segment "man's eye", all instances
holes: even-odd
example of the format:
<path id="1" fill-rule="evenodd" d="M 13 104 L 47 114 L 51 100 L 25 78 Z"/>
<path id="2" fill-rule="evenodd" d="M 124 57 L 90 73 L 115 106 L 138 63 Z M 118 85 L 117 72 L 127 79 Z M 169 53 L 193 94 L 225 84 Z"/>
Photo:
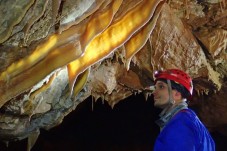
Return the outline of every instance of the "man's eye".
<path id="1" fill-rule="evenodd" d="M 159 85 L 158 87 L 159 89 L 163 89 L 165 87 L 163 85 Z"/>
<path id="2" fill-rule="evenodd" d="M 156 89 L 160 90 L 165 88 L 165 86 L 163 85 L 158 85 L 153 87 L 155 87 L 155 91 Z"/>

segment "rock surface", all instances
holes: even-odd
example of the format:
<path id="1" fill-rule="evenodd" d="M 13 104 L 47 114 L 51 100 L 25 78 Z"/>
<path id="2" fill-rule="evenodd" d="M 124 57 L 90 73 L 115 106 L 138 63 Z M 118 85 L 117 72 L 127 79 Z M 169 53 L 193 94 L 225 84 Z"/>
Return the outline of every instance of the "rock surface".
<path id="1" fill-rule="evenodd" d="M 0 2 L 1 11 L 0 48 L 0 139 L 6 141 L 27 138 L 35 139 L 38 134 L 40 128 L 49 129 L 61 123 L 66 115 L 75 109 L 78 104 L 90 96 L 96 100 L 100 98 L 107 101 L 111 107 L 120 101 L 135 93 L 145 93 L 144 88 L 153 83 L 153 72 L 160 69 L 177 68 L 184 70 L 192 76 L 195 90 L 193 99 L 190 105 L 197 107 L 199 115 L 202 120 L 211 131 L 218 130 L 227 135 L 226 105 L 227 80 L 227 4 L 225 0 L 213 0 L 205 1 L 187 0 L 183 2 L 179 0 L 159 1 L 152 3 L 147 0 L 126 0 L 122 1 L 84 0 L 51 1 L 47 0 L 19 1 L 8 0 Z M 147 27 L 151 27 L 147 39 L 138 34 L 146 31 Z M 147 20 L 142 20 L 136 24 L 135 17 L 142 18 L 147 18 Z M 140 8 L 142 4 L 147 6 L 147 12 Z M 138 47 L 130 45 L 130 41 L 139 45 Z M 135 49 L 131 56 L 129 51 Z M 138 16 L 141 12 L 145 17 Z M 137 37 L 139 41 L 133 41 Z"/>

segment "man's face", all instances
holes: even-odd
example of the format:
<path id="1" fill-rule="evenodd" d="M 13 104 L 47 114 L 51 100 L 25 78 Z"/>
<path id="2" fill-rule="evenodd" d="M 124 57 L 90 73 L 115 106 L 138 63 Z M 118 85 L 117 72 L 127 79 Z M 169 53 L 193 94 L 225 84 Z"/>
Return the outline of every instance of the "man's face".
<path id="1" fill-rule="evenodd" d="M 164 108 L 168 105 L 169 95 L 168 90 L 168 86 L 165 82 L 159 81 L 157 81 L 155 85 L 155 91 L 153 92 L 154 98 L 154 106 L 160 108 Z"/>

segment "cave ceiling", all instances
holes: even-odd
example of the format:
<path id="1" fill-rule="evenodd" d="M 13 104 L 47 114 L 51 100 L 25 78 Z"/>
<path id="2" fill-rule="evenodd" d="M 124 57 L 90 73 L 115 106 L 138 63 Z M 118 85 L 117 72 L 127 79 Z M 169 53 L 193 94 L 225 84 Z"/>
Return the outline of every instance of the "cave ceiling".
<path id="1" fill-rule="evenodd" d="M 105 100 L 112 107 L 120 101 L 132 95 L 144 93 L 146 99 L 151 94 L 143 89 L 153 83 L 153 71 L 158 70 L 176 68 L 182 69 L 192 76 L 194 85 L 194 96 L 189 104 L 198 107 L 198 113 L 205 125 L 211 130 L 218 129 L 227 134 L 225 128 L 227 124 L 227 93 L 227 7 L 227 0 L 171 0 L 167 1 L 161 0 L 61 0 L 0 0 L 0 7 L 0 66 L 0 133 L 1 139 L 6 141 L 27 138 L 33 140 L 37 137 L 41 128 L 49 129 L 61 123 L 66 116 L 80 103 L 91 95 L 95 101 L 99 99 Z"/>

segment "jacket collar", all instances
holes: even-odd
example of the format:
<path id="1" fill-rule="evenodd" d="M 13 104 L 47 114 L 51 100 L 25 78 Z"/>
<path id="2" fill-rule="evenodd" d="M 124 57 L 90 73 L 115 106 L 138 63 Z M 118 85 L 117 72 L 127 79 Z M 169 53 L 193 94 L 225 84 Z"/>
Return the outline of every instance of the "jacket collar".
<path id="1" fill-rule="evenodd" d="M 181 103 L 176 106 L 172 107 L 174 108 L 169 107 L 165 109 L 159 114 L 160 118 L 160 119 L 156 121 L 156 124 L 159 126 L 161 131 L 162 131 L 162 130 L 169 121 L 170 121 L 173 116 L 181 110 L 186 109 L 188 109 L 188 105 L 185 101 Z"/>

